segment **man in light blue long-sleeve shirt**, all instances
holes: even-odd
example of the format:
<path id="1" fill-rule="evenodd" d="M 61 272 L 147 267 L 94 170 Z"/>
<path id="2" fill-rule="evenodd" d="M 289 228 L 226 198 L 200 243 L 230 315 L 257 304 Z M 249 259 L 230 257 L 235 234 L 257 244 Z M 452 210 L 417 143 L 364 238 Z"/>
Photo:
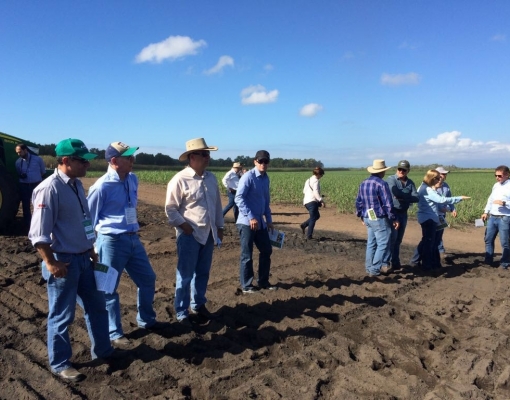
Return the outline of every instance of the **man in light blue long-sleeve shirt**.
<path id="1" fill-rule="evenodd" d="M 256 154 L 254 161 L 255 167 L 241 177 L 235 199 L 237 205 L 239 209 L 239 215 L 236 225 L 240 235 L 241 248 L 240 263 L 240 282 L 243 293 L 253 293 L 261 289 L 276 290 L 276 286 L 269 283 L 272 248 L 269 238 L 268 229 L 273 229 L 272 218 L 270 206 L 270 180 L 266 173 L 270 159 L 270 154 L 264 150 L 259 150 Z M 253 285 L 254 274 L 253 265 L 253 243 L 259 249 L 258 287 Z"/>

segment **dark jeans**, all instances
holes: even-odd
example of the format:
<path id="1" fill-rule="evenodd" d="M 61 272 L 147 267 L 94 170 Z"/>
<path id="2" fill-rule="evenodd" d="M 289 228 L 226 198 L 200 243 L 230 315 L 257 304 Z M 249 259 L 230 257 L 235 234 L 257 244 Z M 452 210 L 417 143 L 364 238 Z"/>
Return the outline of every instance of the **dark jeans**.
<path id="1" fill-rule="evenodd" d="M 253 266 L 253 246 L 254 242 L 259 252 L 258 286 L 263 287 L 269 285 L 269 277 L 271 261 L 272 247 L 270 243 L 267 229 L 251 230 L 250 226 L 242 224 L 236 224 L 240 237 L 240 244 L 241 248 L 240 263 L 240 279 L 241 287 L 245 288 L 253 286 L 254 273 Z"/>
<path id="2" fill-rule="evenodd" d="M 401 264 L 400 259 L 400 249 L 403 239 L 408 221 L 408 217 L 407 212 L 401 212 L 399 213 L 395 213 L 396 219 L 399 223 L 399 228 L 395 229 L 392 225 L 392 229 L 390 243 L 390 252 L 387 258 L 383 261 L 383 265 L 389 266 L 391 261 L 391 266 L 394 268 L 400 268 Z"/>
<path id="3" fill-rule="evenodd" d="M 228 204 L 224 207 L 222 212 L 223 216 L 223 217 L 227 214 L 230 209 L 234 208 L 234 216 L 236 222 L 239 214 L 239 209 L 234 200 L 235 199 L 236 191 L 230 192 L 232 191 L 228 190 L 227 195 L 229 200 Z"/>
<path id="4" fill-rule="evenodd" d="M 40 182 L 34 183 L 20 183 L 20 194 L 22 205 L 23 215 L 23 219 L 26 226 L 30 226 L 31 218 L 31 203 L 32 193 L 35 188 Z"/>
<path id="5" fill-rule="evenodd" d="M 443 235 L 443 230 L 436 231 L 437 223 L 431 219 L 430 219 L 421 224 L 422 232 L 422 238 L 418 246 L 417 251 L 422 263 L 423 269 L 433 269 L 441 267 L 440 258 L 438 247 Z M 413 256 L 413 261 L 416 259 Z"/>
<path id="6" fill-rule="evenodd" d="M 308 238 L 312 238 L 313 233 L 316 221 L 320 218 L 319 207 L 320 203 L 319 203 L 315 201 L 305 204 L 305 208 L 308 210 L 309 214 L 309 219 L 300 225 L 305 228 L 307 227 L 307 236 Z"/>

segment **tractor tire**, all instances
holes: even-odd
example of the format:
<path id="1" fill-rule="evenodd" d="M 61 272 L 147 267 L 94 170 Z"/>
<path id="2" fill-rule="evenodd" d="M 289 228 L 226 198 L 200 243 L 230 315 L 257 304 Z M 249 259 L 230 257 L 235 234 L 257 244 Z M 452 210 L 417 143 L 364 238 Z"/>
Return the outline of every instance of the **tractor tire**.
<path id="1" fill-rule="evenodd" d="M 18 211 L 20 199 L 19 190 L 19 186 L 10 174 L 9 175 L 4 167 L 0 165 L 0 231 L 6 231 L 14 220 Z"/>

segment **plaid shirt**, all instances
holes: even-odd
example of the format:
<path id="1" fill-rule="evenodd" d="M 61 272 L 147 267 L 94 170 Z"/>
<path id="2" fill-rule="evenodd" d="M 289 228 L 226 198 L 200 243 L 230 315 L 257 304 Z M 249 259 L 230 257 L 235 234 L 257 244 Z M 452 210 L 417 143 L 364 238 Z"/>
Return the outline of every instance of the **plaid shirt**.
<path id="1" fill-rule="evenodd" d="M 367 211 L 372 208 L 379 219 L 387 217 L 391 220 L 395 220 L 395 216 L 393 212 L 393 205 L 392 196 L 387 182 L 375 175 L 372 175 L 360 184 L 356 201 L 356 208 L 357 216 L 363 218 L 368 217 Z"/>

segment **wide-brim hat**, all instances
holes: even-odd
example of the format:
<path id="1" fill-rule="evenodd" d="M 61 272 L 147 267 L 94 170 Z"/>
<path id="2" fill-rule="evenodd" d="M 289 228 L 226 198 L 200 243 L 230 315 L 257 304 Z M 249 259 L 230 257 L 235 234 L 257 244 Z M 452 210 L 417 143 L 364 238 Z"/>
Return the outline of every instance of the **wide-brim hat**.
<path id="1" fill-rule="evenodd" d="M 208 146 L 203 138 L 195 138 L 197 139 L 193 139 L 186 142 L 186 151 L 180 155 L 179 160 L 179 161 L 183 162 L 186 161 L 189 154 L 196 151 L 203 150 L 216 151 L 219 149 L 215 146 Z"/>
<path id="2" fill-rule="evenodd" d="M 386 167 L 385 160 L 379 159 L 378 160 L 374 160 L 372 166 L 367 167 L 368 172 L 373 173 L 379 173 L 388 170 L 393 167 Z"/>
<path id="3" fill-rule="evenodd" d="M 96 158 L 98 154 L 90 153 L 88 149 L 85 145 L 82 140 L 69 138 L 61 141 L 56 145 L 55 151 L 57 157 L 70 156 L 80 157 L 84 159 L 89 160 Z"/>
<path id="4" fill-rule="evenodd" d="M 242 164 L 238 162 L 234 162 L 232 167 L 235 168 L 242 168 Z"/>

